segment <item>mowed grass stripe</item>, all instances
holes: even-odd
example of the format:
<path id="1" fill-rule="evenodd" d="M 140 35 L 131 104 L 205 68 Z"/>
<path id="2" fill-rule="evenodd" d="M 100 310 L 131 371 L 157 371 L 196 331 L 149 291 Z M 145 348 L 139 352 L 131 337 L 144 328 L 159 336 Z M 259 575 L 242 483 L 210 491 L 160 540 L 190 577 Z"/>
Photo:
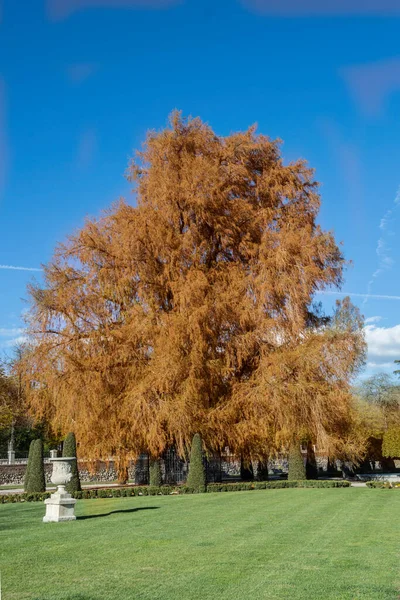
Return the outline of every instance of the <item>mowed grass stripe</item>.
<path id="1" fill-rule="evenodd" d="M 282 599 L 394 599 L 399 597 L 399 533 L 400 495 L 399 491 L 354 489 L 291 489 L 197 495 L 193 496 L 125 498 L 79 501 L 77 507 L 78 521 L 64 524 L 43 524 L 44 505 L 40 504 L 0 505 L 0 553 L 4 600 L 101 600 L 115 599 L 172 600 L 261 598 Z"/>

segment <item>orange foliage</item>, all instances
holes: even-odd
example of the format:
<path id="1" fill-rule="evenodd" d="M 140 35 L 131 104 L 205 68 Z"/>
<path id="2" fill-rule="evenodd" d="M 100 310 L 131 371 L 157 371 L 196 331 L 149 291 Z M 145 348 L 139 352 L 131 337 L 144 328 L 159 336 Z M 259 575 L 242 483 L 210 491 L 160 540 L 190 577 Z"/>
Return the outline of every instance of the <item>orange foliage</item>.
<path id="1" fill-rule="evenodd" d="M 116 454 L 124 459 L 145 449 L 156 455 L 173 442 L 183 453 L 195 432 L 201 432 L 207 448 L 219 448 L 228 443 L 235 449 L 259 456 L 305 432 L 336 453 L 343 451 L 352 416 L 349 383 L 365 351 L 358 316 L 325 326 L 311 307 L 316 291 L 341 284 L 344 259 L 332 235 L 315 224 L 321 202 L 312 170 L 302 161 L 283 165 L 278 143 L 256 133 L 254 128 L 222 138 L 199 119 L 184 120 L 179 113 L 172 113 L 169 129 L 149 133 L 143 150 L 129 166 L 128 176 L 135 186 L 137 208 L 120 201 L 98 220 L 92 220 L 56 250 L 53 261 L 45 267 L 45 286 L 31 288 L 32 305 L 30 317 L 31 349 L 24 363 L 30 407 L 36 416 L 45 415 L 64 432 L 74 430 L 81 445 L 80 454 L 95 458 Z"/>

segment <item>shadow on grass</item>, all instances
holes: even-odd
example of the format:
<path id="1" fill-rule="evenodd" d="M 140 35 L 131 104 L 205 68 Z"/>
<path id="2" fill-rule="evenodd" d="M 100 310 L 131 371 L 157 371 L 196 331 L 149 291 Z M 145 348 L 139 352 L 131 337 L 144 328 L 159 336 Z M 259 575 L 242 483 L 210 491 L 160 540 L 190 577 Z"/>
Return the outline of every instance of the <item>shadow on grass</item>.
<path id="1" fill-rule="evenodd" d="M 136 513 L 134 512 L 145 510 L 155 510 L 161 508 L 157 506 L 150 506 L 148 507 L 141 507 L 123 510 L 117 510 L 111 511 L 107 513 L 87 515 L 77 516 L 77 520 L 83 520 L 109 516 L 115 514 Z"/>

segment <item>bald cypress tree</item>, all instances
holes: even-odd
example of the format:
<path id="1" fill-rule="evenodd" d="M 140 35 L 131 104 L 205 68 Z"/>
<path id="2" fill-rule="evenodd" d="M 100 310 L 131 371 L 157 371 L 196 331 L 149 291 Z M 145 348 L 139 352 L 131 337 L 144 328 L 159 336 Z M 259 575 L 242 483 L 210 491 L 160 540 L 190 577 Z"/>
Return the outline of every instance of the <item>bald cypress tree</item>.
<path id="1" fill-rule="evenodd" d="M 256 132 L 255 127 L 223 137 L 197 118 L 185 119 L 175 111 L 166 129 L 148 134 L 144 147 L 129 164 L 128 177 L 135 189 L 135 207 L 122 200 L 98 219 L 92 220 L 57 248 L 53 259 L 45 268 L 43 285 L 31 286 L 31 334 L 34 344 L 24 358 L 28 401 L 34 414 L 51 414 L 55 426 L 75 430 L 86 458 L 118 457 L 121 473 L 131 459 L 147 448 L 151 455 L 158 456 L 173 442 L 182 457 L 190 445 L 193 430 L 200 433 L 208 449 L 218 451 L 226 446 L 238 455 L 244 453 L 256 461 L 304 432 L 334 456 L 350 436 L 352 414 L 350 380 L 357 370 L 364 351 L 361 319 L 353 310 L 327 328 L 314 303 L 315 292 L 340 285 L 345 260 L 332 234 L 318 225 L 320 198 L 313 171 L 303 159 L 285 165 L 278 142 Z"/>

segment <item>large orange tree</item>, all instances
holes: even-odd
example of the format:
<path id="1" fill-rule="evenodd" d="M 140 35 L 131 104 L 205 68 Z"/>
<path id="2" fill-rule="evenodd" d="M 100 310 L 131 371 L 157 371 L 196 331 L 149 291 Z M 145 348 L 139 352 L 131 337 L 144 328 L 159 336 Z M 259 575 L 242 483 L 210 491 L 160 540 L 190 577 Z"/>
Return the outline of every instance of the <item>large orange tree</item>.
<path id="1" fill-rule="evenodd" d="M 32 302 L 29 325 L 32 344 L 23 364 L 31 410 L 38 416 L 45 416 L 63 432 L 74 430 L 81 445 L 80 454 L 89 457 L 118 455 L 122 463 L 145 448 L 156 456 L 172 442 L 184 453 L 195 431 L 201 433 L 208 449 L 217 449 L 227 445 L 250 456 L 265 456 L 270 450 L 307 434 L 336 454 L 347 444 L 352 411 L 348 384 L 362 360 L 364 349 L 360 317 L 346 300 L 329 325 L 312 306 L 315 293 L 330 286 L 340 286 L 345 262 L 332 233 L 323 230 L 316 222 L 321 202 L 313 172 L 303 160 L 284 165 L 278 142 L 256 133 L 254 128 L 222 138 L 199 119 L 184 119 L 175 111 L 166 130 L 149 133 L 143 149 L 128 166 L 128 177 L 133 183 L 137 206 L 120 201 L 97 220 L 88 220 L 82 229 L 57 248 L 53 259 L 45 268 L 44 285 L 30 287 Z"/>

